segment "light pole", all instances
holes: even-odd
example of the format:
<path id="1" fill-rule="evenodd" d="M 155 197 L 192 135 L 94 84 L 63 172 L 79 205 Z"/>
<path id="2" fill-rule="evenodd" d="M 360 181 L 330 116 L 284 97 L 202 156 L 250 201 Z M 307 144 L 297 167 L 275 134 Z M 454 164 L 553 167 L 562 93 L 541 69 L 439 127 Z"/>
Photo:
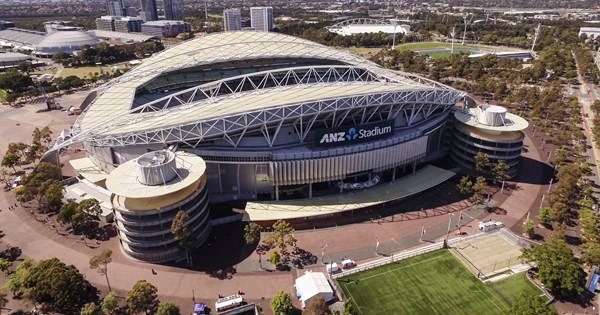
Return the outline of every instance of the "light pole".
<path id="1" fill-rule="evenodd" d="M 321 260 L 322 264 L 326 264 L 324 262 L 324 258 L 325 250 L 328 246 L 328 243 L 325 243 L 322 247 L 322 251 Z"/>
<path id="2" fill-rule="evenodd" d="M 447 232 L 445 240 L 446 245 L 447 247 L 449 236 L 449 235 L 451 228 L 451 221 L 452 213 L 449 213 L 449 218 Z"/>

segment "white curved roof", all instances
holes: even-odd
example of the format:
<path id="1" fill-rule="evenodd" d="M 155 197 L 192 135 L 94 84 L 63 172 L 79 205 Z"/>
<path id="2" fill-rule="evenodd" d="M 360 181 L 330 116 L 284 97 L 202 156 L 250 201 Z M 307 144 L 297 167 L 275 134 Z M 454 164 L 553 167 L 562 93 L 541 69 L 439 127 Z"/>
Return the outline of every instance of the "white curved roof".
<path id="1" fill-rule="evenodd" d="M 74 47 L 79 48 L 85 45 L 95 46 L 100 43 L 100 40 L 94 35 L 85 31 L 75 30 L 63 31 L 58 31 L 51 33 L 46 36 L 37 44 L 35 46 L 37 50 L 42 50 L 46 48 L 50 48 L 51 49 L 61 47 Z"/>
<path id="2" fill-rule="evenodd" d="M 376 64 L 346 52 L 298 38 L 277 33 L 255 32 L 229 32 L 208 35 L 185 42 L 144 60 L 140 65 L 122 76 L 111 81 L 98 89 L 99 95 L 78 120 L 75 129 L 83 132 L 95 129 L 94 134 L 99 135 L 126 133 L 184 124 L 191 121 L 196 121 L 235 114 L 242 111 L 257 110 L 316 99 L 335 98 L 351 95 L 412 90 L 429 91 L 448 91 L 450 96 L 445 102 L 450 102 L 462 93 L 449 87 L 419 76 L 381 68 Z M 381 81 L 340 84 L 327 82 L 272 88 L 262 91 L 244 92 L 215 99 L 204 100 L 154 113 L 135 114 L 132 105 L 137 88 L 166 72 L 226 61 L 265 59 L 270 58 L 311 58 L 323 60 L 331 60 L 332 64 L 341 63 L 360 68 L 376 77 L 382 77 Z M 244 96 L 243 103 L 238 97 Z"/>
<path id="3" fill-rule="evenodd" d="M 178 176 L 165 184 L 161 185 L 150 186 L 140 183 L 139 178 L 139 168 L 135 160 L 131 160 L 121 165 L 110 173 L 106 181 L 106 187 L 113 193 L 121 197 L 138 199 L 153 198 L 169 195 L 184 189 L 196 182 L 204 175 L 206 168 L 206 164 L 203 159 L 195 155 L 183 152 L 177 152 L 176 163 Z"/>
<path id="4" fill-rule="evenodd" d="M 507 132 L 520 131 L 526 129 L 530 124 L 524 119 L 514 114 L 506 113 L 504 119 L 504 124 L 499 126 L 493 126 L 482 123 L 478 118 L 478 108 L 470 108 L 465 110 L 459 110 L 455 111 L 454 116 L 457 120 L 464 124 L 478 129 L 483 131 L 496 132 Z M 492 105 L 491 109 L 498 112 L 503 107 Z"/>

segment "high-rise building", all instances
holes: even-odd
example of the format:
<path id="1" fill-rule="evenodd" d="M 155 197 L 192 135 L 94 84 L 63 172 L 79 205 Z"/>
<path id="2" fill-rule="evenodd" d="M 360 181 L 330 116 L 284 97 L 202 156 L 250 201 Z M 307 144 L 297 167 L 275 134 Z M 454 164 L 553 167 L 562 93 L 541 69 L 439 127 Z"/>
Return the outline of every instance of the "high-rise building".
<path id="1" fill-rule="evenodd" d="M 181 33 L 186 32 L 190 32 L 191 28 L 190 24 L 182 21 L 164 20 L 156 21 L 147 22 L 142 24 L 142 33 L 146 35 L 156 36 L 160 38 L 169 37 L 175 37 Z"/>
<path id="2" fill-rule="evenodd" d="M 107 15 L 110 16 L 123 16 L 123 8 L 124 8 L 122 0 L 108 0 L 106 1 L 107 11 Z"/>
<path id="3" fill-rule="evenodd" d="M 251 7 L 250 10 L 251 26 L 254 30 L 268 32 L 272 31 L 273 27 L 273 14 L 272 7 Z"/>
<path id="4" fill-rule="evenodd" d="M 139 17 L 121 17 L 123 18 L 119 18 L 114 21 L 114 31 L 119 32 L 129 33 L 130 32 L 141 32 L 142 30 L 142 19 Z"/>
<path id="5" fill-rule="evenodd" d="M 123 15 L 126 16 L 133 17 L 137 16 L 137 9 L 135 7 L 129 6 L 127 6 L 123 8 Z"/>
<path id="6" fill-rule="evenodd" d="M 115 29 L 115 21 L 116 17 L 114 16 L 100 16 L 102 17 L 96 19 L 96 29 L 99 30 L 110 31 L 114 31 Z"/>
<path id="7" fill-rule="evenodd" d="M 157 8 L 156 4 L 156 0 L 140 0 L 140 8 L 141 6 L 140 14 L 141 18 L 145 21 L 154 21 L 158 20 Z"/>
<path id="8" fill-rule="evenodd" d="M 240 9 L 226 9 L 223 11 L 224 21 L 224 31 L 237 31 L 241 30 L 241 14 Z"/>
<path id="9" fill-rule="evenodd" d="M 164 5 L 165 19 L 168 20 L 177 20 L 181 21 L 184 19 L 184 15 L 183 0 L 163 0 Z"/>

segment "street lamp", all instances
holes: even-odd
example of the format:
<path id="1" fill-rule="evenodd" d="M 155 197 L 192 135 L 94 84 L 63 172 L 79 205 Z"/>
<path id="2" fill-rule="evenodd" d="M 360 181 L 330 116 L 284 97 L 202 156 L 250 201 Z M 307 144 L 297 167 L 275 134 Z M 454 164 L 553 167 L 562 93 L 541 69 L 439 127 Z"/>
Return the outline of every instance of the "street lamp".
<path id="1" fill-rule="evenodd" d="M 328 243 L 325 243 L 322 247 L 322 251 L 321 260 L 322 264 L 326 264 L 324 262 L 324 258 L 325 250 L 328 246 Z"/>

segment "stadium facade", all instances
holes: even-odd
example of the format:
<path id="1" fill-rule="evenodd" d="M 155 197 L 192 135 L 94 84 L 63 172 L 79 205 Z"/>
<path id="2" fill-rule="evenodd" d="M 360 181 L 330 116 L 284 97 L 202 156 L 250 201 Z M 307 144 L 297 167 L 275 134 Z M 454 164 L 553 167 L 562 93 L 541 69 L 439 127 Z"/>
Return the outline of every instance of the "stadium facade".
<path id="1" fill-rule="evenodd" d="M 240 199 L 280 199 L 282 191 L 305 190 L 307 198 L 312 191 L 327 191 L 340 180 L 359 180 L 384 172 L 392 176 L 395 169 L 407 165 L 413 168 L 443 153 L 441 136 L 451 108 L 465 93 L 421 77 L 384 69 L 362 58 L 301 39 L 272 33 L 236 32 L 210 35 L 184 43 L 148 59 L 140 66 L 91 93 L 84 104 L 85 110 L 74 126 L 74 141 L 83 141 L 90 158 L 104 172 L 110 173 L 115 167 L 151 150 L 162 149 L 170 145 L 202 157 L 207 163 L 207 187 L 212 202 Z"/>
<path id="2" fill-rule="evenodd" d="M 131 257 L 148 261 L 169 260 L 173 255 L 160 256 L 162 245 L 164 251 L 172 251 L 175 243 L 165 227 L 172 222 L 174 209 L 184 210 L 196 218 L 193 228 L 205 223 L 205 210 L 195 211 L 196 204 L 205 209 L 205 195 L 211 203 L 234 200 L 275 200 L 337 195 L 359 186 L 363 189 L 394 181 L 447 154 L 444 138 L 445 127 L 457 102 L 464 98 L 465 93 L 420 76 L 386 69 L 353 54 L 297 38 L 275 33 L 242 31 L 213 34 L 185 42 L 149 58 L 132 70 L 91 92 L 82 104 L 83 113 L 73 126 L 73 137 L 60 146 L 83 142 L 87 154 L 85 167 L 79 168 L 81 175 L 112 191 L 117 222 L 124 250 Z M 149 152 L 163 150 L 185 157 L 196 156 L 203 160 L 201 174 L 188 167 L 192 162 L 175 167 L 174 182 L 187 182 L 188 186 L 173 189 L 136 187 L 146 192 L 143 196 L 131 196 L 126 187 L 135 186 L 142 173 L 129 165 Z M 151 202 L 129 203 L 143 205 L 135 209 L 127 209 L 127 198 L 162 201 L 159 206 Z M 161 172 L 159 186 L 175 185 Z M 162 199 L 152 193 L 153 189 L 174 194 Z M 202 241 L 208 232 L 199 231 L 195 239 Z M 148 227 L 149 238 L 140 235 Z"/>

